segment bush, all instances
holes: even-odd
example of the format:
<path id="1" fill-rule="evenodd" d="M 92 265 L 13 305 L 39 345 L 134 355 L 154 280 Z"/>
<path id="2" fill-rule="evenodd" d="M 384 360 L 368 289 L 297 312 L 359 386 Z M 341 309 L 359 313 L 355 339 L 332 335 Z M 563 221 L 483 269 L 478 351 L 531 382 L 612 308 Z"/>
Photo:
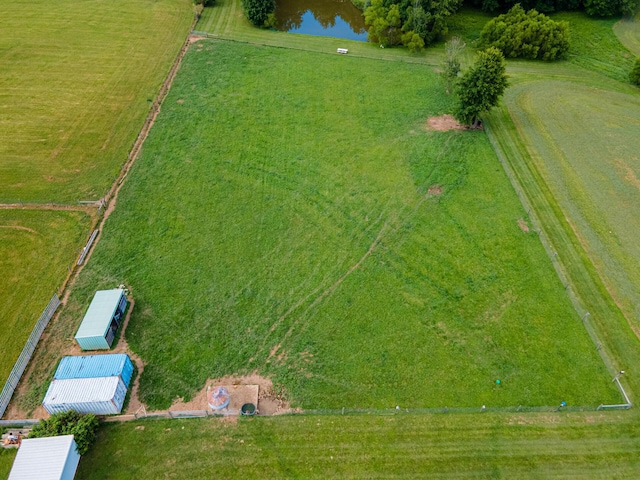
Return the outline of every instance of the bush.
<path id="1" fill-rule="evenodd" d="M 84 415 L 72 410 L 67 412 L 54 414 L 48 419 L 40 421 L 31 431 L 29 438 L 38 438 L 72 434 L 77 445 L 77 450 L 80 455 L 84 455 L 95 442 L 97 430 L 99 423 L 95 415 L 91 414 Z"/>
<path id="2" fill-rule="evenodd" d="M 253 25 L 261 27 L 265 26 L 270 19 L 270 14 L 273 14 L 275 7 L 275 0 L 242 0 L 242 6 L 245 16 Z"/>
<path id="3" fill-rule="evenodd" d="M 629 75 L 631 83 L 635 85 L 640 86 L 640 58 L 637 58 L 634 66 Z"/>
<path id="4" fill-rule="evenodd" d="M 569 31 L 567 22 L 555 22 L 545 15 L 533 10 L 526 12 L 518 3 L 507 13 L 499 16 L 489 21 L 482 30 L 479 43 L 483 47 L 494 47 L 500 50 L 505 57 L 550 60 L 554 60 L 566 54 L 569 48 Z"/>

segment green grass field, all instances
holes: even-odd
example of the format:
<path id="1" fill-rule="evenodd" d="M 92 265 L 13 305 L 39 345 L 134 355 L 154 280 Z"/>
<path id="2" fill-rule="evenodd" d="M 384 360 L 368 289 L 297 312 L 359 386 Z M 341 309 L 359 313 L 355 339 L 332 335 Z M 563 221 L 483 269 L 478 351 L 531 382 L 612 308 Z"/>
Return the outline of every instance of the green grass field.
<path id="1" fill-rule="evenodd" d="M 0 385 L 3 385 L 36 322 L 52 296 L 62 284 L 68 272 L 66 268 L 72 265 L 88 236 L 90 225 L 90 217 L 85 213 L 72 211 L 4 210 L 0 209 L 0 270 L 2 277 L 0 284 L 0 296 L 3 300 L 0 315 L 1 334 L 0 339 Z"/>
<path id="2" fill-rule="evenodd" d="M 640 361 L 637 336 L 631 331 L 639 332 L 637 303 L 640 295 L 640 278 L 632 267 L 639 259 L 635 237 L 639 234 L 635 211 L 638 201 L 638 187 L 640 139 L 638 135 L 640 91 L 626 83 L 626 63 L 633 55 L 613 36 L 612 21 L 590 21 L 578 14 L 562 14 L 570 22 L 575 36 L 583 39 L 591 31 L 593 38 L 607 39 L 598 45 L 575 40 L 569 61 L 547 65 L 528 62 L 510 62 L 511 88 L 507 90 L 504 105 L 486 117 L 491 137 L 531 203 L 572 287 L 571 292 L 582 312 L 590 311 L 590 325 L 607 348 L 611 370 L 630 368 Z M 628 388 L 638 392 L 640 379 L 632 370 L 625 380 Z"/>
<path id="3" fill-rule="evenodd" d="M 0 92 L 0 202 L 54 202 L 62 203 L 98 199 L 106 193 L 123 164 L 157 92 L 189 29 L 193 8 L 189 0 L 133 1 L 129 0 L 97 1 L 60 0 L 55 2 L 36 0 L 3 2 L 2 13 L 3 20 L 0 41 Z"/>
<path id="4" fill-rule="evenodd" d="M 630 51 L 635 54 L 635 56 L 640 57 L 640 10 L 636 15 L 634 21 L 628 19 L 624 19 L 618 22 L 614 25 L 613 30 L 621 43 Z"/>
<path id="5" fill-rule="evenodd" d="M 4 479 L 8 478 L 17 450 L 10 449 L 6 449 L 2 448 L 0 451 L 0 478 Z"/>
<path id="6" fill-rule="evenodd" d="M 143 421 L 107 424 L 101 428 L 97 444 L 80 462 L 77 479 L 172 478 L 202 478 L 210 476 L 233 478 L 586 478 L 594 479 L 635 478 L 640 468 L 640 425 L 634 412 L 625 413 L 552 415 L 529 414 L 525 415 L 484 414 L 480 415 L 301 416 L 242 419 L 236 424 L 218 420 L 183 420 Z"/>
<path id="7" fill-rule="evenodd" d="M 104 236 L 82 276 L 70 311 L 79 310 L 97 285 L 123 281 L 131 285 L 137 303 L 126 335 L 130 345 L 147 363 L 141 378 L 141 398 L 152 408 L 165 408 L 177 397 L 189 397 L 213 376 L 257 370 L 276 379 L 297 406 L 320 408 L 409 406 L 413 407 L 555 405 L 564 400 L 575 406 L 619 402 L 619 397 L 535 233 L 521 231 L 517 220 L 527 218 L 483 132 L 426 132 L 425 119 L 449 110 L 450 103 L 437 76 L 424 66 L 342 57 L 222 42 L 202 42 L 189 52 L 158 120 L 106 226 Z M 435 184 L 443 188 L 440 196 L 428 192 Z"/>
<path id="8" fill-rule="evenodd" d="M 640 274 L 635 267 L 640 261 L 640 249 L 637 243 L 640 226 L 634 207 L 640 204 L 640 107 L 640 92 L 604 90 L 568 82 L 545 81 L 515 86 L 508 94 L 507 104 L 524 141 L 534 149 L 534 159 L 554 196 L 568 216 L 582 243 L 592 255 L 598 269 L 616 285 L 615 297 L 626 312 L 632 315 L 637 327 L 640 321 L 640 312 L 635 307 L 640 304 Z"/>

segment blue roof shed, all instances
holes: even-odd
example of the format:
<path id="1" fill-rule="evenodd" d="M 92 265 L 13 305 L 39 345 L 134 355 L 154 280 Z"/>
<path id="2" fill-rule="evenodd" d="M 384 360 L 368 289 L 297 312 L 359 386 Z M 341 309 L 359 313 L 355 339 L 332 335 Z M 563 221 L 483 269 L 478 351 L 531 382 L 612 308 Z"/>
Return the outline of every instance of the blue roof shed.
<path id="1" fill-rule="evenodd" d="M 83 350 L 109 349 L 114 339 L 117 330 L 123 317 L 127 302 L 124 290 L 118 289 L 108 290 L 97 291 L 76 334 L 75 339 Z"/>
<path id="2" fill-rule="evenodd" d="M 133 365 L 127 354 L 102 354 L 100 355 L 74 356 L 67 356 L 62 359 L 54 375 L 54 379 L 58 380 L 69 379 L 107 377 L 115 376 L 121 378 L 125 386 L 128 387 L 133 373 Z"/>

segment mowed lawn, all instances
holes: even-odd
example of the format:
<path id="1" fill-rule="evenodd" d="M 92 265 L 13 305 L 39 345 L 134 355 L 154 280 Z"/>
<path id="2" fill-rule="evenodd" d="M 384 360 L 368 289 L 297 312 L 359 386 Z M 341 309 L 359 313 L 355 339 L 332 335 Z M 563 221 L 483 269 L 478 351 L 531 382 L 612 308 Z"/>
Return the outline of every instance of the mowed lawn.
<path id="1" fill-rule="evenodd" d="M 507 105 L 514 121 L 527 145 L 531 146 L 534 162 L 562 208 L 566 213 L 582 244 L 591 255 L 596 266 L 612 287 L 612 294 L 636 327 L 640 326 L 640 311 L 636 308 L 640 301 L 640 274 L 637 267 L 640 260 L 638 207 L 640 200 L 640 93 L 631 88 L 614 91 L 568 82 L 549 80 L 518 85 L 507 94 Z"/>
<path id="2" fill-rule="evenodd" d="M 193 17 L 193 6 L 189 0 L 129 0 L 97 1 L 60 0 L 53 2 L 41 0 L 27 1 L 2 1 L 2 34 L 0 38 L 0 155 L 0 202 L 72 202 L 98 199 L 105 194 L 124 162 L 156 94 L 184 40 Z"/>
<path id="3" fill-rule="evenodd" d="M 3 386 L 9 374 L 37 320 L 53 295 L 62 284 L 68 272 L 67 267 L 72 265 L 88 236 L 90 225 L 90 217 L 82 212 L 65 211 L 15 210 L 0 210 L 0 296 L 3 300 L 0 315 L 0 382 Z"/>
<path id="4" fill-rule="evenodd" d="M 640 425 L 634 412 L 617 413 L 507 415 L 503 414 L 443 415 L 396 415 L 259 417 L 239 420 L 237 424 L 219 419 L 144 421 L 105 424 L 101 428 L 96 445 L 80 461 L 77 479 L 103 479 L 208 478 L 214 471 L 217 478 L 439 478 L 636 478 L 640 467 Z"/>
<path id="5" fill-rule="evenodd" d="M 527 218 L 483 132 L 437 132 L 425 130 L 426 119 L 452 108 L 437 75 L 426 67 L 206 40 L 191 48 L 143 151 L 119 197 L 118 207 L 106 224 L 103 237 L 72 298 L 70 312 L 79 310 L 95 288 L 121 280 L 131 286 L 136 302 L 126 339 L 146 364 L 141 379 L 141 399 L 152 408 L 167 408 L 176 397 L 189 398 L 208 378 L 253 371 L 272 376 L 293 404 L 306 408 L 549 405 L 593 405 L 619 401 L 619 396 L 534 231 L 526 231 Z"/>

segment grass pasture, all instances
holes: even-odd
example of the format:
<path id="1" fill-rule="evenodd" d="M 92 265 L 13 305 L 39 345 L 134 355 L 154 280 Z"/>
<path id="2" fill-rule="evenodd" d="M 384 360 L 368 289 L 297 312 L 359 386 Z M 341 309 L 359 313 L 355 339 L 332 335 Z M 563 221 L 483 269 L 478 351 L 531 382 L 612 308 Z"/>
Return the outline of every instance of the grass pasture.
<path id="1" fill-rule="evenodd" d="M 566 213 L 586 250 L 591 253 L 598 269 L 614 285 L 614 296 L 625 312 L 635 319 L 636 328 L 640 326 L 640 275 L 635 267 L 640 261 L 640 249 L 637 243 L 640 226 L 634 206 L 640 205 L 640 135 L 640 96 L 632 91 L 618 92 L 564 82 L 544 81 L 513 87 L 507 98 L 507 104 L 525 142 L 534 147 L 534 159 L 559 204 Z"/>
<path id="2" fill-rule="evenodd" d="M 613 30 L 621 43 L 630 51 L 635 54 L 636 57 L 640 57 L 640 10 L 636 15 L 634 20 L 626 19 L 627 18 L 621 20 L 614 25 Z"/>
<path id="3" fill-rule="evenodd" d="M 95 286 L 121 281 L 131 285 L 137 302 L 127 332 L 128 343 L 147 362 L 141 378 L 141 397 L 152 408 L 167 408 L 175 397 L 189 397 L 210 378 L 255 370 L 274 377 L 296 404 L 305 408 L 388 407 L 398 404 L 412 407 L 554 405 L 563 400 L 575 406 L 619 401 L 618 395 L 534 232 L 524 232 L 517 223 L 527 219 L 485 135 L 480 132 L 429 132 L 424 129 L 426 119 L 451 108 L 437 76 L 422 66 L 349 58 L 223 42 L 201 42 L 190 50 L 141 155 L 120 195 L 118 205 L 70 303 L 77 309 Z"/>
<path id="4" fill-rule="evenodd" d="M 600 414 L 520 415 L 488 414 L 476 415 L 314 416 L 262 417 L 241 420 L 236 424 L 218 420 L 195 420 L 141 421 L 102 425 L 96 446 L 80 461 L 77 479 L 153 479 L 161 477 L 205 478 L 215 472 L 216 477 L 243 478 L 585 478 L 593 479 L 635 478 L 639 469 L 640 429 L 634 412 Z"/>
<path id="5" fill-rule="evenodd" d="M 0 209 L 0 274 L 2 278 L 0 282 L 0 296 L 3 300 L 0 315 L 1 334 L 0 339 L 0 384 L 4 385 L 5 381 L 35 324 L 53 294 L 61 285 L 67 274 L 67 267 L 72 264 L 87 238 L 91 220 L 87 214 L 75 211 L 9 210 Z"/>
<path id="6" fill-rule="evenodd" d="M 55 2 L 35 1 L 2 2 L 2 34 L 0 38 L 0 92 L 0 202 L 74 203 L 78 200 L 94 200 L 103 196 L 120 170 L 149 110 L 150 102 L 155 96 L 189 29 L 193 7 L 189 0 L 136 0 L 92 1 L 60 0 Z"/>

